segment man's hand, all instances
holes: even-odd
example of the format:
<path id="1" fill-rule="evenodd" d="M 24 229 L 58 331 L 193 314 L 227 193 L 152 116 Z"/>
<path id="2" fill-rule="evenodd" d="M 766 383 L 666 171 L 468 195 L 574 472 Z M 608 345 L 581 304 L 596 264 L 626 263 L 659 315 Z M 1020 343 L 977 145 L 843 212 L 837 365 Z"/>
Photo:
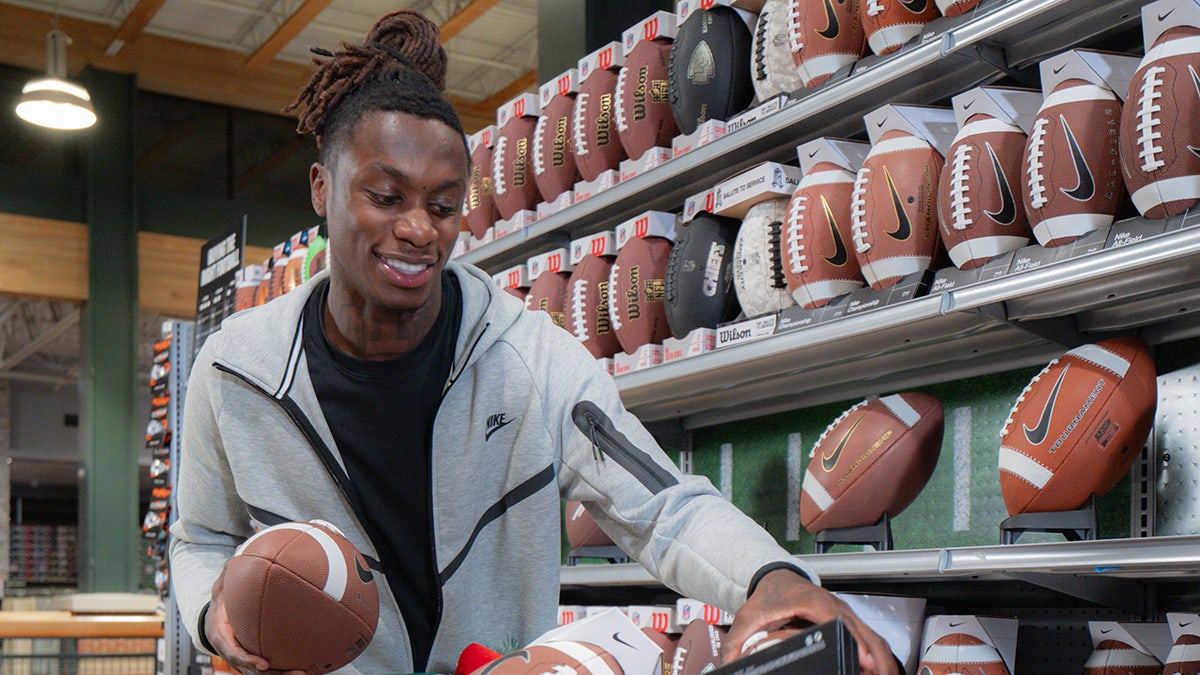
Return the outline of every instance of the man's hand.
<path id="1" fill-rule="evenodd" d="M 861 672 L 867 675 L 900 675 L 899 667 L 886 642 L 856 616 L 847 604 L 828 591 L 813 584 L 796 572 L 780 568 L 764 575 L 747 601 L 735 614 L 735 620 L 725 641 L 724 656 L 726 664 L 737 657 L 743 643 L 757 631 L 777 629 L 796 619 L 818 624 L 840 618 L 857 642 Z"/>
<path id="2" fill-rule="evenodd" d="M 302 670 L 284 671 L 270 670 L 270 664 L 265 658 L 250 653 L 241 646 L 235 636 L 225 608 L 223 595 L 224 571 L 213 585 L 209 608 L 205 618 L 203 629 L 210 644 L 230 665 L 243 674 L 260 673 L 267 675 L 306 675 Z"/>

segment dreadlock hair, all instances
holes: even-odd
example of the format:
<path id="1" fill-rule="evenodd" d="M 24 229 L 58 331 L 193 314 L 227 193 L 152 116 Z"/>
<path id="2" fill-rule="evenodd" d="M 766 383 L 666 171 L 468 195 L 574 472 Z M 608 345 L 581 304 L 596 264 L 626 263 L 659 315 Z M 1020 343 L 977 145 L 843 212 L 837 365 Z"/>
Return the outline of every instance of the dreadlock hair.
<path id="1" fill-rule="evenodd" d="M 312 61 L 317 68 L 307 85 L 301 89 L 295 101 L 284 109 L 285 113 L 301 108 L 297 130 L 300 134 L 313 133 L 316 138 L 323 163 L 327 163 L 330 147 L 337 144 L 339 136 L 351 133 L 364 114 L 372 111 L 401 112 L 421 118 L 442 121 L 464 137 L 462 124 L 454 108 L 441 94 L 445 87 L 447 56 L 441 44 L 439 27 L 414 9 L 401 9 L 382 16 L 368 33 L 363 44 L 341 43 L 341 49 L 334 53 L 322 50 L 316 53 L 332 58 Z"/>

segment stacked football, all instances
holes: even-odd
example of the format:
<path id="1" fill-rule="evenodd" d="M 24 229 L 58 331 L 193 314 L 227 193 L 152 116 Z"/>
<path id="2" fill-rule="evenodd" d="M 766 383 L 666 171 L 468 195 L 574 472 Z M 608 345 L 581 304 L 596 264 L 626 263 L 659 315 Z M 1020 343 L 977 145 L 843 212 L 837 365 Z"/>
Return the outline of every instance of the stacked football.
<path id="1" fill-rule="evenodd" d="M 846 0 L 834 3 L 829 0 L 789 0 L 787 34 L 794 63 L 805 86 L 814 87 L 824 83 L 836 72 L 851 65 L 864 55 L 866 45 L 860 13 L 861 5 L 860 0 Z"/>
<path id="2" fill-rule="evenodd" d="M 566 293 L 566 309 L 568 313 L 564 326 L 577 337 L 595 358 L 610 358 L 621 348 L 610 318 L 611 287 L 610 279 L 613 263 L 613 256 L 599 256 L 589 253 L 578 262 L 568 281 Z"/>
<path id="3" fill-rule="evenodd" d="M 495 205 L 502 219 L 510 219 L 520 211 L 534 208 L 538 201 L 539 194 L 534 175 L 532 158 L 533 138 L 537 121 L 536 98 L 530 94 L 509 103 L 515 110 L 500 127 L 493 153 L 493 185 Z"/>
<path id="4" fill-rule="evenodd" d="M 619 343 L 626 353 L 632 354 L 639 348 L 647 344 L 657 344 L 671 335 L 664 305 L 666 269 L 672 246 L 671 241 L 663 237 L 648 236 L 640 238 L 634 236 L 622 246 L 612 267 L 609 287 L 611 291 L 609 306 L 610 318 Z"/>
<path id="5" fill-rule="evenodd" d="M 1200 145 L 1200 128 L 1195 122 L 1200 112 L 1200 95 L 1196 83 L 1200 67 L 1200 27 L 1180 26 L 1165 31 L 1146 53 L 1132 81 L 1121 118 L 1120 155 L 1126 185 L 1139 212 L 1148 218 L 1159 219 L 1181 214 L 1200 202 L 1200 156 L 1195 152 Z"/>
<path id="6" fill-rule="evenodd" d="M 722 644 L 728 632 L 726 628 L 709 624 L 702 620 L 694 620 L 686 626 L 676 647 L 671 672 L 675 675 L 700 675 L 710 672 L 723 664 L 722 651 Z"/>
<path id="7" fill-rule="evenodd" d="M 926 24 L 939 16 L 937 5 L 927 0 L 861 0 L 863 4 L 862 22 L 868 45 L 875 54 L 882 55 L 892 53 L 919 34 Z"/>
<path id="8" fill-rule="evenodd" d="M 577 74 L 573 68 L 542 88 L 541 97 L 543 106 L 535 127 L 532 156 L 533 160 L 535 181 L 542 199 L 547 202 L 553 202 L 564 192 L 571 190 L 579 178 L 573 151 L 571 127 L 575 105 L 577 86 Z"/>
<path id="9" fill-rule="evenodd" d="M 1103 496 L 1125 475 L 1139 454 L 1153 422 L 1157 399 L 1156 373 L 1148 345 L 1134 338 L 1119 338 L 1082 346 L 1049 363 L 1020 394 L 1001 432 L 999 463 L 1001 488 L 1009 514 L 1070 510 L 1084 506 L 1090 495 Z"/>
<path id="10" fill-rule="evenodd" d="M 471 173 L 467 197 L 465 201 L 465 218 L 472 235 L 479 239 L 483 239 L 487 231 L 500 216 L 495 204 L 493 189 L 493 147 L 496 131 L 494 127 L 489 126 L 472 136 L 469 143 L 473 148 L 471 154 Z"/>
<path id="11" fill-rule="evenodd" d="M 565 329 L 567 283 L 570 277 L 566 272 L 544 272 L 534 281 L 525 298 L 526 309 L 533 311 L 543 311 L 549 314 L 554 324 Z"/>
<path id="12" fill-rule="evenodd" d="M 586 58 L 590 63 L 575 100 L 572 130 L 576 165 L 584 181 L 593 181 L 606 171 L 618 169 L 621 161 L 628 157 L 620 140 L 616 121 L 615 100 L 618 75 L 620 47 L 614 43 Z M 581 67 L 581 77 L 585 69 Z"/>
<path id="13" fill-rule="evenodd" d="M 909 392 L 860 402 L 839 416 L 819 437 L 812 451 L 802 484 L 800 511 L 802 525 L 811 532 L 874 524 L 886 513 L 893 518 L 914 500 L 931 476 L 939 455 L 943 436 L 943 406 L 937 399 L 926 394 Z"/>
<path id="14" fill-rule="evenodd" d="M 682 133 L 691 134 L 707 120 L 725 120 L 745 109 L 753 101 L 754 91 L 751 78 L 746 75 L 750 72 L 752 37 L 748 26 L 735 9 L 725 6 L 716 6 L 709 9 L 693 11 L 682 24 L 671 49 L 668 80 L 671 105 L 675 120 Z"/>
<path id="15" fill-rule="evenodd" d="M 788 205 L 787 217 L 783 231 L 783 263 L 787 286 L 797 304 L 806 309 L 823 306 L 835 298 L 866 285 L 857 258 L 847 246 L 852 240 L 850 217 L 855 174 L 848 169 L 829 162 L 822 162 L 813 167 L 801 180 Z"/>
<path id="16" fill-rule="evenodd" d="M 980 266 L 994 256 L 1029 245 L 1032 236 L 1020 192 L 1021 163 L 1027 136 L 1019 126 L 986 114 L 975 114 L 968 118 L 959 130 L 949 150 L 945 168 L 941 174 L 938 191 L 938 210 L 942 239 L 953 263 L 961 270 Z"/>
<path id="17" fill-rule="evenodd" d="M 1163 675 L 1163 665 L 1153 656 L 1137 649 L 1121 640 L 1112 639 L 1101 641 L 1095 648 L 1085 664 L 1083 671 L 1084 675 Z"/>
<path id="18" fill-rule="evenodd" d="M 1008 668 L 996 649 L 974 636 L 963 633 L 951 633 L 940 638 L 926 648 L 921 660 L 919 672 L 923 675 L 954 675 L 966 673 L 982 675 L 1010 675 Z"/>
<path id="19" fill-rule="evenodd" d="M 788 36 L 789 16 L 789 0 L 767 0 L 759 14 L 753 38 L 751 76 L 758 101 L 765 101 L 782 93 L 791 93 L 801 88 L 803 83 L 794 62 Z"/>
<path id="20" fill-rule="evenodd" d="M 674 337 L 681 339 L 697 327 L 715 328 L 718 324 L 735 319 L 740 310 L 733 284 L 733 263 L 737 229 L 739 224 L 737 220 L 703 213 L 684 226 L 670 253 L 665 280 L 664 305 L 668 324 Z"/>
<path id="21" fill-rule="evenodd" d="M 746 316 L 751 318 L 775 312 L 795 304 L 787 285 L 782 254 L 782 232 L 787 213 L 788 199 L 770 199 L 753 205 L 747 213 L 738 232 L 734 254 L 734 282 L 738 300 Z"/>
<path id="22" fill-rule="evenodd" d="M 1118 125 L 1122 114 L 1120 101 L 1109 88 L 1077 79 L 1068 79 L 1056 85 L 1045 99 L 1034 120 L 1024 153 L 1025 185 L 1024 197 L 1027 214 L 1034 234 L 1041 245 L 1051 247 L 1066 244 L 1091 231 L 1109 227 L 1113 222 L 1124 193 L 1124 185 L 1120 173 Z"/>
<path id="23" fill-rule="evenodd" d="M 668 72 L 672 40 L 664 37 L 640 40 L 627 55 L 619 74 L 616 89 L 615 113 L 619 138 L 628 156 L 635 159 L 640 158 L 653 147 L 670 147 L 671 141 L 679 132 L 672 113 L 668 88 Z"/>
<path id="24" fill-rule="evenodd" d="M 938 250 L 937 188 L 944 162 L 943 155 L 925 139 L 900 130 L 889 130 L 873 145 L 857 175 L 852 201 L 851 216 L 855 250 L 865 279 L 873 289 L 880 290 L 890 287 L 906 276 L 929 268 Z"/>

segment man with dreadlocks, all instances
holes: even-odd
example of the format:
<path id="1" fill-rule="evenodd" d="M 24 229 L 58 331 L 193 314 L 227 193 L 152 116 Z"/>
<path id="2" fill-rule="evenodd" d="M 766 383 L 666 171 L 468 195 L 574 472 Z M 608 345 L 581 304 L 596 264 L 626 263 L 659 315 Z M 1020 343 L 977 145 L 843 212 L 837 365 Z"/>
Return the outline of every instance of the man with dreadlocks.
<path id="1" fill-rule="evenodd" d="M 270 304 L 232 316 L 204 345 L 193 368 L 186 404 L 176 523 L 171 526 L 173 585 L 184 622 L 197 644 L 244 671 L 269 671 L 267 660 L 246 652 L 233 636 L 222 599 L 222 565 L 257 526 L 322 518 L 338 527 L 371 562 L 381 595 L 380 623 L 371 645 L 345 673 L 450 672 L 461 650 L 473 640 L 497 648 L 525 644 L 554 625 L 559 590 L 560 498 L 581 500 L 618 544 L 671 588 L 738 613 L 728 644 L 738 646 L 755 631 L 791 621 L 844 619 L 858 640 L 866 672 L 897 673 L 886 644 L 765 532 L 721 497 L 706 478 L 681 475 L 636 418 L 623 408 L 613 382 L 573 337 L 501 291 L 479 270 L 447 260 L 457 235 L 470 162 L 459 117 L 442 96 L 447 60 L 435 25 L 414 11 L 402 10 L 382 17 L 361 45 L 346 45 L 321 64 L 292 107 L 303 108 L 298 130 L 315 134 L 321 155 L 310 171 L 312 207 L 328 222 L 331 269 Z"/>

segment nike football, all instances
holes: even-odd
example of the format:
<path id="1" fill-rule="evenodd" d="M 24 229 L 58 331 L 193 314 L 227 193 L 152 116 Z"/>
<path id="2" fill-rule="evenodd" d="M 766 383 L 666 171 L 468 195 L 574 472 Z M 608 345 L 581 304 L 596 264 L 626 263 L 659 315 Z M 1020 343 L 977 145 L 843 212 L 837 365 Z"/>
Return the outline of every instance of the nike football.
<path id="1" fill-rule="evenodd" d="M 1102 640 L 1095 648 L 1085 664 L 1083 671 L 1084 675 L 1163 675 L 1163 665 L 1154 656 L 1146 654 L 1120 640 Z"/>
<path id="2" fill-rule="evenodd" d="M 794 63 L 805 86 L 814 87 L 824 83 L 837 71 L 851 65 L 865 54 L 866 44 L 860 13 L 863 0 L 788 0 L 788 37 Z"/>
<path id="3" fill-rule="evenodd" d="M 976 8 L 981 0 L 936 0 L 937 7 L 944 16 L 951 17 L 963 14 Z"/>
<path id="4" fill-rule="evenodd" d="M 635 159 L 640 158 L 653 147 L 669 147 L 678 130 L 671 109 L 668 87 L 669 58 L 672 41 L 664 38 L 639 41 L 627 56 L 619 74 L 616 89 L 615 113 L 619 138 L 628 156 Z"/>
<path id="5" fill-rule="evenodd" d="M 677 645 L 672 664 L 672 675 L 703 675 L 723 665 L 722 644 L 728 632 L 727 628 L 713 625 L 701 620 L 694 620 L 686 626 Z"/>
<path id="6" fill-rule="evenodd" d="M 757 99 L 761 102 L 783 93 L 790 93 L 802 88 L 803 84 L 793 59 L 787 33 L 788 23 L 788 0 L 767 0 L 759 14 L 753 38 L 751 73 Z"/>
<path id="7" fill-rule="evenodd" d="M 739 230 L 734 251 L 734 283 L 739 303 L 746 316 L 751 318 L 775 312 L 795 304 L 787 286 L 782 255 L 782 228 L 787 215 L 788 199 L 771 199 L 754 205 L 748 211 Z"/>
<path id="8" fill-rule="evenodd" d="M 1148 346 L 1134 338 L 1117 338 L 1075 348 L 1046 366 L 1021 393 L 1002 429 L 999 462 L 1001 491 L 1009 514 L 1072 510 L 1083 506 L 1094 492 L 1098 498 L 1106 493 L 1125 475 L 1143 447 L 1154 419 L 1157 400 L 1156 372 Z"/>
<path id="9" fill-rule="evenodd" d="M 596 67 L 583 81 L 576 97 L 572 130 L 576 165 L 584 181 L 594 181 L 605 171 L 618 169 L 621 161 L 628 157 L 618 135 L 614 103 L 618 74 L 616 70 Z"/>
<path id="10" fill-rule="evenodd" d="M 1021 196 L 1021 162 L 1027 138 L 1021 127 L 985 114 L 971 115 L 959 130 L 950 148 L 938 187 L 938 209 L 942 240 L 954 264 L 961 269 L 977 268 L 993 257 L 1028 245 L 1032 238 Z"/>
<path id="11" fill-rule="evenodd" d="M 513 116 L 500 128 L 493 151 L 493 179 L 494 201 L 501 218 L 506 220 L 511 218 L 519 211 L 534 208 L 538 201 L 539 195 L 533 171 L 532 153 L 533 139 L 537 118 L 526 116 Z"/>
<path id="12" fill-rule="evenodd" d="M 849 247 L 853 237 L 850 222 L 851 200 L 855 178 L 854 172 L 831 163 L 824 162 L 816 165 L 801 180 L 789 203 L 783 231 L 783 257 L 785 277 L 788 288 L 797 304 L 807 310 L 826 305 L 833 299 L 866 285 L 858 261 Z"/>
<path id="13" fill-rule="evenodd" d="M 802 483 L 800 507 L 801 522 L 810 532 L 875 524 L 885 512 L 891 517 L 898 515 L 916 498 L 931 476 L 939 457 L 943 436 L 944 418 L 942 402 L 927 394 L 910 392 L 861 401 L 840 415 L 819 437 L 811 453 Z"/>
<path id="14" fill-rule="evenodd" d="M 855 251 L 865 279 L 872 288 L 880 290 L 890 287 L 907 275 L 929 268 L 938 250 L 937 188 L 944 163 L 943 157 L 927 140 L 899 130 L 887 132 L 873 145 L 857 175 L 852 199 L 851 218 Z"/>
<path id="15" fill-rule="evenodd" d="M 552 202 L 564 192 L 571 190 L 580 177 L 576 166 L 572 144 L 571 126 L 575 105 L 575 93 L 559 93 L 543 108 L 535 126 L 532 155 L 533 159 L 535 181 L 543 201 Z"/>
<path id="16" fill-rule="evenodd" d="M 967 673 L 974 675 L 1010 675 L 1008 668 L 996 649 L 973 636 L 961 633 L 954 633 L 941 637 L 925 649 L 919 667 L 919 675 L 957 675 Z"/>
<path id="17" fill-rule="evenodd" d="M 548 641 L 511 652 L 474 671 L 471 675 L 529 675 L 533 673 L 572 673 L 576 675 L 620 675 L 624 672 L 614 656 L 602 648 L 591 643 L 572 641 Z"/>
<path id="18" fill-rule="evenodd" d="M 666 269 L 672 246 L 669 240 L 663 237 L 649 236 L 629 239 L 621 248 L 612 267 L 609 287 L 611 292 L 609 305 L 610 319 L 618 340 L 624 351 L 631 354 L 644 345 L 653 343 L 658 344 L 671 335 L 664 305 Z"/>
<path id="19" fill-rule="evenodd" d="M 1162 34 L 1143 58 L 1132 81 L 1121 118 L 1120 133 L 1120 153 L 1125 184 L 1138 211 L 1147 218 L 1160 219 L 1183 213 L 1200 202 L 1200 130 L 1194 122 L 1200 114 L 1200 28 L 1183 26 L 1170 29 Z"/>
<path id="20" fill-rule="evenodd" d="M 613 545 L 612 539 L 601 529 L 581 502 L 577 501 L 567 501 L 565 507 L 565 529 L 568 542 L 572 548 Z"/>
<path id="21" fill-rule="evenodd" d="M 1049 247 L 1066 244 L 1092 231 L 1109 227 L 1113 222 L 1125 191 L 1120 169 L 1118 128 L 1121 116 L 1121 103 L 1110 89 L 1077 79 L 1069 79 L 1057 85 L 1045 99 L 1034 121 L 1024 153 L 1025 188 L 1024 195 L 1026 210 L 1034 234 L 1040 244 Z"/>
<path id="22" fill-rule="evenodd" d="M 367 562 L 338 529 L 323 521 L 285 523 L 268 528 L 247 539 L 225 564 L 222 597 L 235 637 L 249 652 L 265 657 L 274 669 L 321 674 L 341 668 L 361 654 L 372 640 L 378 621 L 379 603 L 377 587 Z"/>
<path id="23" fill-rule="evenodd" d="M 562 328 L 566 328 L 565 322 L 567 285 L 569 280 L 569 275 L 564 272 L 544 272 L 531 285 L 525 299 L 527 311 L 543 311 L 549 314 L 554 324 Z"/>
<path id="24" fill-rule="evenodd" d="M 745 109 L 753 101 L 754 91 L 750 76 L 752 38 L 750 30 L 736 10 L 726 6 L 716 6 L 710 9 L 693 11 L 681 25 L 671 49 L 668 78 L 670 102 L 676 123 L 682 133 L 691 134 L 702 124 L 710 119 L 725 120 Z"/>
<path id="25" fill-rule="evenodd" d="M 683 226 L 669 257 L 665 281 L 664 307 L 672 335 L 677 338 L 682 338 L 698 327 L 715 328 L 718 324 L 735 319 L 740 311 L 733 283 L 733 259 L 739 220 L 709 215 L 705 212 Z"/>
<path id="26" fill-rule="evenodd" d="M 1171 675 L 1200 675 L 1200 636 L 1189 634 L 1182 634 L 1177 637 L 1164 663 L 1164 673 Z"/>
<path id="27" fill-rule="evenodd" d="M 567 306 L 566 328 L 582 343 L 595 358 L 605 358 L 613 356 L 620 348 L 609 314 L 610 290 L 610 277 L 613 261 L 612 256 L 597 256 L 588 254 L 575 267 L 568 282 L 566 294 Z"/>
<path id="28" fill-rule="evenodd" d="M 929 0 L 860 0 L 863 4 L 862 21 L 868 45 L 875 54 L 884 55 L 896 51 L 907 42 L 919 35 L 925 25 L 939 16 L 938 8 L 935 3 Z"/>
<path id="29" fill-rule="evenodd" d="M 469 230 L 478 239 L 482 239 L 488 230 L 500 216 L 495 204 L 493 190 L 493 149 L 490 145 L 480 142 L 471 153 L 471 175 L 465 207 L 465 217 Z"/>

